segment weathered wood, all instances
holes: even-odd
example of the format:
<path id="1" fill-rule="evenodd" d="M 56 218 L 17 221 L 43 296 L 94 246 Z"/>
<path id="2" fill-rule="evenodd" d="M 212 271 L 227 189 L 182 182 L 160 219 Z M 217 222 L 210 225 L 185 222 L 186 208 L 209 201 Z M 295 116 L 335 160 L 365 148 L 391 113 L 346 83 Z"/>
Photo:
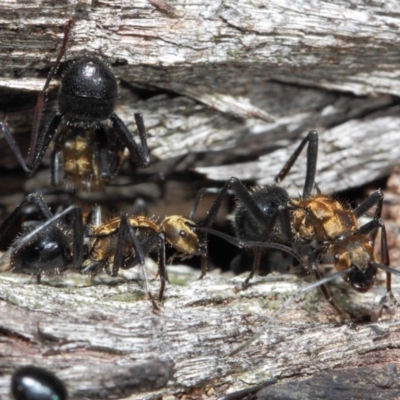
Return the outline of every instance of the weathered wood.
<path id="1" fill-rule="evenodd" d="M 257 399 L 262 400 L 282 400 L 286 399 L 299 400 L 315 400 L 319 399 L 330 400 L 335 400 L 339 398 L 350 398 L 354 399 L 358 398 L 366 400 L 385 399 L 389 398 L 394 399 L 400 397 L 400 386 L 398 382 L 398 373 L 394 364 L 382 369 L 368 367 L 340 370 L 330 374 L 326 373 L 316 374 L 313 378 L 298 382 L 292 382 L 278 387 L 261 389 L 257 394 Z"/>
<path id="2" fill-rule="evenodd" d="M 379 368 L 392 363 L 398 365 L 400 338 L 400 324 L 397 316 L 384 311 L 382 319 L 376 321 L 379 300 L 385 288 L 377 286 L 369 293 L 356 296 L 347 286 L 334 291 L 337 299 L 349 309 L 370 315 L 376 322 L 355 327 L 335 324 L 335 316 L 329 305 L 314 291 L 308 293 L 304 299 L 298 299 L 278 316 L 272 328 L 255 343 L 232 358 L 229 353 L 248 338 L 277 311 L 282 301 L 303 282 L 286 276 L 271 276 L 259 280 L 246 291 L 239 290 L 243 277 L 227 280 L 220 277 L 209 277 L 202 281 L 196 281 L 188 286 L 168 285 L 161 315 L 152 315 L 150 301 L 143 299 L 144 291 L 133 282 L 110 286 L 100 282 L 91 286 L 81 283 L 77 286 L 76 277 L 65 275 L 56 287 L 36 284 L 16 275 L 3 273 L 0 277 L 0 377 L 0 397 L 8 400 L 9 374 L 19 365 L 34 364 L 48 368 L 57 373 L 66 383 L 72 398 L 96 398 L 119 399 L 122 390 L 129 399 L 177 398 L 185 392 L 189 397 L 215 399 L 226 393 L 261 383 L 275 376 L 281 384 L 293 377 L 308 377 L 322 371 L 330 371 L 367 365 Z M 149 361 L 163 363 L 159 375 L 171 377 L 165 387 L 158 390 L 150 378 L 138 383 L 152 385 L 153 391 L 137 394 L 137 388 L 125 386 L 118 387 L 118 383 L 128 382 L 132 367 Z M 172 282 L 185 280 L 185 270 L 172 275 Z M 394 292 L 398 293 L 399 285 L 395 282 Z"/>
<path id="3" fill-rule="evenodd" d="M 50 62 L 55 59 L 65 21 L 72 16 L 76 21 L 65 60 L 70 60 L 88 52 L 98 54 L 113 63 L 116 74 L 132 86 L 156 91 L 161 89 L 184 97 L 157 96 L 144 100 L 123 92 L 118 113 L 133 127 L 133 111 L 140 111 L 144 114 L 154 158 L 167 159 L 181 155 L 200 153 L 200 159 L 193 157 L 190 167 L 206 174 L 211 179 L 225 179 L 234 173 L 240 178 L 255 180 L 259 183 L 270 182 L 276 170 L 289 153 L 291 144 L 311 128 L 320 130 L 325 144 L 321 148 L 320 183 L 324 180 L 326 192 L 347 188 L 387 175 L 392 167 L 397 164 L 400 147 L 397 137 L 398 120 L 395 95 L 399 93 L 397 48 L 399 39 L 397 33 L 399 22 L 396 3 L 367 3 L 338 1 L 334 4 L 323 3 L 314 8 L 309 2 L 298 2 L 294 9 L 291 2 L 279 0 L 272 2 L 225 1 L 190 4 L 180 0 L 153 2 L 142 0 L 133 4 L 116 1 L 111 3 L 67 2 L 52 8 L 45 3 L 28 4 L 11 1 L 1 1 L 0 32 L 0 87 L 4 94 L 12 87 L 24 98 L 26 90 L 41 89 Z M 22 140 L 29 137 L 30 126 L 29 112 L 17 113 L 7 118 L 13 133 Z M 9 152 L 0 158 L 3 165 L 16 164 Z M 300 186 L 298 174 L 288 178 L 288 185 Z M 243 157 L 254 162 L 235 165 Z M 230 164 L 227 168 L 213 169 L 224 164 Z M 268 122 L 270 115 L 275 119 L 275 123 Z M 360 98 L 353 94 L 370 96 Z"/>

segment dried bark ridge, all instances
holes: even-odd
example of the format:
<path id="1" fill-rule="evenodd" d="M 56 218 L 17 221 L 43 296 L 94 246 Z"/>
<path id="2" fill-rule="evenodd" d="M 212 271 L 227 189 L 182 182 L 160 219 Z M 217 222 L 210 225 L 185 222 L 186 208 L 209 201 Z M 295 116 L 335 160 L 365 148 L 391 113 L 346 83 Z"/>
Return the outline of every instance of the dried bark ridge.
<path id="1" fill-rule="evenodd" d="M 346 325 L 336 325 L 331 321 L 326 323 L 334 313 L 316 291 L 295 302 L 291 308 L 282 313 L 275 326 L 256 343 L 235 357 L 227 356 L 231 350 L 250 336 L 272 315 L 279 305 L 299 284 L 291 278 L 280 276 L 260 279 L 246 291 L 238 291 L 242 277 L 228 281 L 211 277 L 186 287 L 169 285 L 161 317 L 151 315 L 149 303 L 142 299 L 143 291 L 133 284 L 125 284 L 111 287 L 103 285 L 67 288 L 28 284 L 14 275 L 1 274 L 0 278 L 1 306 L 1 333 L 0 352 L 2 360 L 0 387 L 0 397 L 7 399 L 9 375 L 18 364 L 35 363 L 57 372 L 67 384 L 72 396 L 98 398 L 94 393 L 104 393 L 104 398 L 121 398 L 121 391 L 131 399 L 155 399 L 161 394 L 169 393 L 174 396 L 197 387 L 203 393 L 215 393 L 208 398 L 216 398 L 226 392 L 246 387 L 243 382 L 257 384 L 272 377 L 308 376 L 320 371 L 376 363 L 377 367 L 398 362 L 397 348 L 400 343 L 400 324 L 397 317 L 385 315 L 387 319 L 353 329 Z M 139 389 L 125 386 L 132 367 L 146 360 L 155 360 L 164 377 L 173 375 L 166 387 L 156 392 L 133 394 Z M 356 296 L 350 292 L 343 295 L 347 304 L 356 308 L 363 305 L 370 309 L 377 305 L 377 296 L 385 290 L 377 285 L 370 294 Z M 108 369 L 107 364 L 121 367 Z M 398 293 L 398 284 L 393 291 Z"/>
<path id="2" fill-rule="evenodd" d="M 166 3 L 172 12 L 165 12 L 152 2 L 143 0 L 132 5 L 119 1 L 94 5 L 77 4 L 71 1 L 59 7 L 46 7 L 45 3 L 30 7 L 16 2 L 2 2 L 3 41 L 0 46 L 0 53 L 5 55 L 1 61 L 3 70 L 22 69 L 34 59 L 33 69 L 42 63 L 43 57 L 54 45 L 51 30 L 55 25 L 58 31 L 68 17 L 77 18 L 76 43 L 70 51 L 70 56 L 83 51 L 100 51 L 107 57 L 125 59 L 128 65 L 144 65 L 128 73 L 134 80 L 178 91 L 193 83 L 193 72 L 184 67 L 199 66 L 195 73 L 197 85 L 214 86 L 223 77 L 229 77 L 236 68 L 250 67 L 245 77 L 259 74 L 275 80 L 363 94 L 374 92 L 400 94 L 400 88 L 396 74 L 399 58 L 396 50 L 399 44 L 398 29 L 400 24 L 397 3 L 393 1 L 382 3 L 339 2 L 335 4 L 323 2 L 316 7 L 308 2 L 296 2 L 296 7 L 288 0 L 277 0 L 268 3 L 268 7 L 261 3 L 242 0 L 206 1 L 190 5 L 180 0 L 171 0 Z M 24 20 L 25 29 L 16 31 L 18 20 L 15 15 Z M 37 28 L 38 24 L 49 28 L 46 32 Z M 168 76 L 162 73 L 164 67 L 170 67 Z M 212 70 L 205 68 L 206 63 Z"/>

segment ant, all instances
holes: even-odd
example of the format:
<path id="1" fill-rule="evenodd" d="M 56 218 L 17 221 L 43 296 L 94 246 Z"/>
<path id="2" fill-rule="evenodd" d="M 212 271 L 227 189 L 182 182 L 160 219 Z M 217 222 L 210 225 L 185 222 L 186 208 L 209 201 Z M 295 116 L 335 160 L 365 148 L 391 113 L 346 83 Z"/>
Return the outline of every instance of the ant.
<path id="1" fill-rule="evenodd" d="M 35 110 L 28 158 L 26 162 L 19 148 L 6 125 L 0 121 L 0 129 L 24 171 L 32 175 L 38 168 L 52 139 L 55 145 L 51 156 L 51 168 L 52 184 L 57 185 L 64 180 L 68 186 L 80 190 L 100 190 L 117 175 L 124 159 L 125 147 L 129 151 L 131 160 L 140 167 L 149 167 L 149 153 L 145 128 L 141 114 L 135 113 L 134 115 L 141 143 L 141 148 L 136 142 L 125 124 L 114 112 L 118 95 L 118 83 L 108 64 L 93 56 L 85 56 L 72 63 L 65 72 L 62 78 L 58 96 L 59 111 L 43 117 L 46 92 L 66 50 L 70 30 L 74 21 L 70 18 L 65 28 L 63 42 L 56 60 L 38 97 Z M 105 120 L 111 121 L 111 130 L 104 127 Z"/>
<path id="2" fill-rule="evenodd" d="M 34 366 L 25 366 L 16 370 L 12 376 L 11 385 L 11 389 L 12 395 L 15 400 L 52 400 L 56 399 L 61 400 L 66 400 L 68 397 L 67 391 L 63 382 L 53 373 L 45 369 Z"/>
<path id="3" fill-rule="evenodd" d="M 144 257 L 157 247 L 159 269 L 158 273 L 161 281 L 159 293 L 159 301 L 162 301 L 167 279 L 166 266 L 166 243 L 177 251 L 176 255 L 183 258 L 198 255 L 207 258 L 206 244 L 201 242 L 195 230 L 197 226 L 194 222 L 179 215 L 167 216 L 160 222 L 142 215 L 129 216 L 126 214 L 113 218 L 107 222 L 101 223 L 101 208 L 95 207 L 92 214 L 92 221 L 89 231 L 88 257 L 83 263 L 80 274 L 97 274 L 102 268 L 109 276 L 117 276 L 119 269 L 129 269 L 138 264 L 144 265 Z M 145 279 L 147 285 L 147 275 Z"/>
<path id="4" fill-rule="evenodd" d="M 391 294 L 391 273 L 400 274 L 399 272 L 389 267 L 390 263 L 388 251 L 385 226 L 381 216 L 383 201 L 383 193 L 378 189 L 354 209 L 331 196 L 322 194 L 315 182 L 319 137 L 317 131 L 310 131 L 307 136 L 303 139 L 275 178 L 276 183 L 282 182 L 304 148 L 308 143 L 306 176 L 302 196 L 298 198 L 290 198 L 286 190 L 279 186 L 274 185 L 257 188 L 249 192 L 238 178 L 231 177 L 220 191 L 205 220 L 204 224 L 209 227 L 215 219 L 223 199 L 230 191 L 234 192 L 240 203 L 235 214 L 235 228 L 240 239 L 258 241 L 262 244 L 266 240 L 302 248 L 307 245 L 308 261 L 308 270 L 312 270 L 317 280 L 322 279 L 318 267 L 318 261 L 324 258 L 330 259 L 345 281 L 351 285 L 357 292 L 366 292 L 373 286 L 378 269 L 386 270 L 386 291 Z M 255 257 L 252 272 L 246 280 L 245 286 L 258 269 L 263 248 L 259 248 L 253 243 Z M 376 204 L 373 220 L 358 228 L 358 218 Z M 345 314 L 334 302 L 326 285 L 323 282 L 320 286 L 325 297 L 341 317 Z M 381 232 L 381 263 L 377 259 L 374 248 L 376 238 L 379 228 Z M 195 209 L 202 196 L 208 190 L 204 190 L 199 193 L 195 203 Z M 317 193 L 312 195 L 314 188 Z"/>

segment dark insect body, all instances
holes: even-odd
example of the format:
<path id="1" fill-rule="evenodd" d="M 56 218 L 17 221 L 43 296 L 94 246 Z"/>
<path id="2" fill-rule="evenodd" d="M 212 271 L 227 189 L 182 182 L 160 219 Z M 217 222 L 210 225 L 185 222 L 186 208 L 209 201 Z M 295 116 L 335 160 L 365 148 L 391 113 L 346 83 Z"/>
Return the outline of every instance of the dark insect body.
<path id="1" fill-rule="evenodd" d="M 206 244 L 200 242 L 199 237 L 195 232 L 196 224 L 190 220 L 178 215 L 169 216 L 159 222 L 144 216 L 133 216 L 123 215 L 102 224 L 99 208 L 94 210 L 94 219 L 98 223 L 92 223 L 89 234 L 88 257 L 84 262 L 80 271 L 83 274 L 96 274 L 102 269 L 111 276 L 117 276 L 119 269 L 128 269 L 140 264 L 147 284 L 147 278 L 144 267 L 144 259 L 147 254 L 155 250 L 157 251 L 159 268 L 158 274 L 161 281 L 158 300 L 162 301 L 167 279 L 166 266 L 166 248 L 167 244 L 176 250 L 178 257 L 192 257 L 196 255 L 207 257 Z M 151 293 L 147 285 L 147 291 L 152 300 Z"/>
<path id="2" fill-rule="evenodd" d="M 111 276 L 117 276 L 120 269 L 129 269 L 139 265 L 141 268 L 147 293 L 155 309 L 159 309 L 151 293 L 145 268 L 145 255 L 157 251 L 161 284 L 158 298 L 162 300 L 167 279 L 166 266 L 166 245 L 171 246 L 176 252 L 176 256 L 183 258 L 199 255 L 203 258 L 207 259 L 207 244 L 196 233 L 197 226 L 193 221 L 178 215 L 169 216 L 160 221 L 143 216 L 121 215 L 103 223 L 99 206 L 93 207 L 89 222 L 79 206 L 70 206 L 64 210 L 53 215 L 41 196 L 37 192 L 27 196 L 5 220 L 0 226 L 0 241 L 4 240 L 10 230 L 24 215 L 25 209 L 33 205 L 37 211 L 37 219 L 24 222 L 22 226 L 22 232 L 13 242 L 5 254 L 1 258 L 0 262 L 4 264 L 8 261 L 7 270 L 20 273 L 36 275 L 39 283 L 43 275 L 52 275 L 71 269 L 81 274 L 95 275 L 103 271 Z"/>
<path id="3" fill-rule="evenodd" d="M 280 183 L 288 173 L 303 149 L 308 143 L 306 177 L 302 197 L 292 199 L 284 188 L 274 185 L 262 187 L 249 191 L 245 187 L 237 178 L 231 178 L 220 191 L 205 220 L 204 225 L 209 227 L 215 219 L 223 199 L 229 193 L 233 192 L 238 199 L 239 205 L 235 214 L 235 227 L 237 235 L 242 242 L 253 241 L 254 253 L 254 262 L 252 272 L 244 283 L 245 287 L 253 275 L 257 272 L 265 248 L 270 246 L 270 242 L 282 244 L 292 247 L 292 251 L 296 251 L 298 260 L 303 253 L 307 259 L 307 269 L 313 272 L 317 280 L 321 279 L 318 264 L 321 260 L 332 262 L 345 281 L 359 292 L 367 292 L 374 284 L 378 269 L 383 269 L 387 275 L 386 284 L 388 293 L 391 293 L 391 273 L 400 274 L 390 267 L 385 227 L 381 215 L 383 203 L 383 193 L 379 190 L 373 193 L 355 209 L 331 196 L 321 193 L 315 183 L 315 179 L 319 138 L 317 131 L 311 131 L 301 142 L 274 180 Z M 358 218 L 374 206 L 376 206 L 373 220 L 358 228 Z M 332 298 L 326 285 L 320 284 L 323 294 L 340 316 L 345 315 Z M 379 228 L 381 232 L 381 261 L 377 258 L 374 248 L 376 238 Z M 199 192 L 195 208 L 203 195 L 207 190 Z M 255 242 L 260 242 L 258 248 Z M 317 193 L 313 194 L 314 189 Z"/>
<path id="4" fill-rule="evenodd" d="M 34 193 L 27 196 L 3 222 L 0 226 L 0 242 L 5 237 L 10 229 L 23 215 L 25 207 L 33 204 L 37 210 L 39 220 L 28 221 L 23 224 L 23 230 L 20 236 L 16 238 L 5 254 L 2 256 L 2 260 L 9 258 L 10 268 L 13 272 L 36 275 L 39 283 L 43 274 L 51 275 L 66 271 L 72 264 L 75 269 L 79 268 L 83 260 L 83 242 L 84 234 L 82 222 L 82 213 L 80 208 L 76 206 L 70 206 L 59 214 L 53 215 L 47 205 L 39 194 Z M 72 227 L 63 227 L 62 221 L 69 217 L 72 221 Z M 71 228 L 74 232 L 72 240 L 68 232 Z"/>
<path id="5" fill-rule="evenodd" d="M 139 147 L 125 124 L 114 112 L 118 96 L 118 86 L 117 81 L 108 64 L 95 57 L 84 57 L 71 63 L 62 78 L 58 96 L 59 111 L 44 118 L 44 100 L 49 84 L 55 73 L 66 50 L 69 33 L 73 22 L 71 19 L 67 24 L 61 49 L 37 101 L 31 135 L 31 140 L 28 158 L 26 162 L 7 126 L 0 121 L 0 129 L 23 169 L 31 175 L 37 170 L 51 141 L 53 140 L 54 146 L 51 156 L 51 166 L 52 184 L 57 185 L 63 183 L 70 189 L 92 191 L 103 189 L 105 185 L 117 176 L 122 163 L 126 157 L 125 151 L 128 150 L 130 159 L 139 167 L 149 167 L 149 154 L 146 133 L 142 117 L 138 112 L 134 114 L 141 144 Z M 109 121 L 111 126 L 107 127 L 103 121 Z"/>
<path id="6" fill-rule="evenodd" d="M 26 366 L 18 369 L 13 373 L 11 384 L 11 389 L 12 395 L 15 400 L 66 400 L 68 397 L 67 391 L 62 381 L 55 375 L 49 371 L 35 366 Z"/>

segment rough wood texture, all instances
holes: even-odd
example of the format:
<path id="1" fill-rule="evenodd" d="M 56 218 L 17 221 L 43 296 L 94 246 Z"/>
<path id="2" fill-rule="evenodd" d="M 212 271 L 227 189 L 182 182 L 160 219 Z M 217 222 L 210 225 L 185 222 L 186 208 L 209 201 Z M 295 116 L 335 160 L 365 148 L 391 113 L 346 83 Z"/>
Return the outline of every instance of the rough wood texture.
<path id="1" fill-rule="evenodd" d="M 367 366 L 378 369 L 393 363 L 398 365 L 400 340 L 400 324 L 397 318 L 384 311 L 382 320 L 355 327 L 335 324 L 335 316 L 326 301 L 314 290 L 282 312 L 271 329 L 258 341 L 237 355 L 229 356 L 230 352 L 249 337 L 276 312 L 282 303 L 303 282 L 286 276 L 271 276 L 259 280 L 246 291 L 239 290 L 243 277 L 227 280 L 217 276 L 194 282 L 188 286 L 169 285 L 160 316 L 152 314 L 149 300 L 143 300 L 143 292 L 134 282 L 108 286 L 102 283 L 92 286 L 65 286 L 76 278 L 63 277 L 64 286 L 54 287 L 36 284 L 16 276 L 3 273 L 0 277 L 1 308 L 0 331 L 0 397 L 7 400 L 9 376 L 16 366 L 33 363 L 53 370 L 66 382 L 72 398 L 115 399 L 156 399 L 160 398 L 215 399 L 226 393 L 258 384 L 275 376 L 281 384 L 292 378 L 308 377 L 319 372 Z M 335 298 L 353 312 L 368 313 L 374 320 L 385 288 L 378 285 L 369 294 L 357 295 L 340 285 Z M 136 386 L 129 381 L 133 370 L 150 361 L 153 367 L 147 366 L 150 376 L 134 375 Z M 172 282 L 181 281 L 187 270 L 178 270 L 172 277 Z M 137 393 L 145 385 L 152 387 L 153 392 Z"/>
<path id="2" fill-rule="evenodd" d="M 76 20 L 65 60 L 72 60 L 89 51 L 107 59 L 125 83 L 117 112 L 133 128 L 133 111 L 143 112 L 154 159 L 164 160 L 185 155 L 184 165 L 221 181 L 232 175 L 268 184 L 302 135 L 313 128 L 322 132 L 317 181 L 326 192 L 357 186 L 387 174 L 399 161 L 400 147 L 399 132 L 399 6 L 396 1 L 374 2 L 348 1 L 324 2 L 262 1 L 207 1 L 193 2 L 181 0 L 99 1 L 29 2 L 0 0 L 0 119 L 6 117 L 10 127 L 22 145 L 29 137 L 36 91 L 40 90 L 58 50 L 65 22 L 72 17 Z M 9 376 L 16 366 L 33 363 L 52 369 L 67 383 L 72 398 L 143 399 L 213 399 L 276 376 L 281 383 L 294 377 L 306 378 L 323 371 L 369 366 L 380 368 L 399 361 L 400 327 L 397 313 L 354 329 L 346 325 L 335 325 L 330 307 L 313 292 L 281 315 L 273 329 L 241 354 L 231 358 L 228 353 L 266 322 L 283 299 L 279 292 L 293 291 L 298 284 L 263 282 L 245 291 L 237 291 L 240 279 L 229 281 L 214 277 L 187 287 L 169 285 L 161 315 L 152 315 L 149 302 L 142 299 L 143 293 L 134 285 L 71 287 L 38 286 L 9 275 L 0 275 L 0 397 L 8 400 Z M 363 303 L 368 311 L 376 308 L 383 289 L 376 286 L 371 293 L 358 297 L 346 289 L 344 299 L 355 307 Z M 300 160 L 285 182 L 295 192 L 303 183 L 304 163 Z M 1 166 L 16 166 L 15 160 L 2 140 L 0 154 Z M 253 161 L 237 165 L 238 161 Z"/>
<path id="3" fill-rule="evenodd" d="M 72 16 L 76 21 L 65 60 L 71 60 L 87 52 L 99 54 L 113 64 L 117 75 L 134 87 L 156 91 L 167 90 L 168 94 L 142 99 L 123 94 L 118 112 L 133 128 L 133 111 L 142 111 L 148 128 L 153 158 L 164 159 L 191 153 L 190 167 L 206 174 L 209 178 L 223 180 L 235 173 L 239 178 L 256 180 L 260 183 L 270 182 L 278 167 L 287 158 L 293 142 L 310 129 L 318 129 L 322 134 L 319 181 L 328 192 L 350 187 L 387 175 L 398 160 L 400 146 L 397 134 L 398 121 L 397 96 L 400 91 L 398 75 L 398 6 L 396 2 L 378 2 L 344 1 L 311 3 L 276 0 L 265 5 L 263 1 L 207 1 L 194 4 L 183 1 L 152 1 L 143 0 L 134 3 L 119 1 L 94 3 L 85 1 L 53 5 L 46 2 L 32 4 L 10 1 L 0 1 L 0 69 L 1 73 L 0 88 L 6 96 L 5 104 L 10 102 L 9 88 L 14 88 L 13 95 L 41 88 L 51 61 L 55 59 L 65 21 Z M 7 119 L 14 134 L 22 140 L 29 136 L 30 120 L 18 112 Z M 288 177 L 288 185 L 300 186 L 298 174 Z M 2 156 L 2 163 L 10 165 L 10 157 Z M 234 166 L 242 158 L 250 163 Z M 276 120 L 271 124 L 269 115 Z"/>

